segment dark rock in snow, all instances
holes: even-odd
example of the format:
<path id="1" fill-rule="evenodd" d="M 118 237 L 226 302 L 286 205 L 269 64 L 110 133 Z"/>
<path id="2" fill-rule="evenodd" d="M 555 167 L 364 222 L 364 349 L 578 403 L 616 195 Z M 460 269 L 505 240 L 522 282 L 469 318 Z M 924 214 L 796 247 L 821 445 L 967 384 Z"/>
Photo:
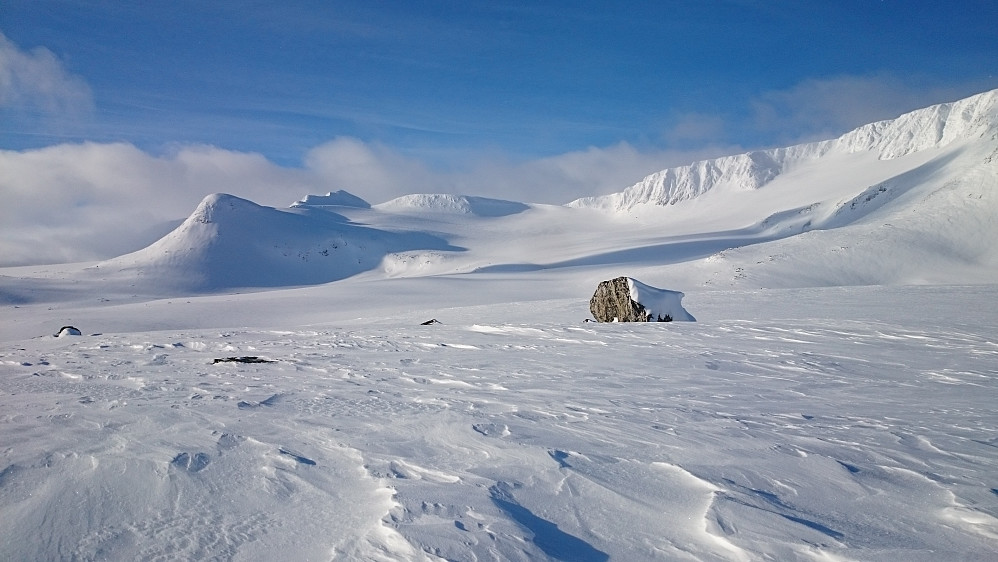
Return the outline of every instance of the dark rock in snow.
<path id="1" fill-rule="evenodd" d="M 598 322 L 644 322 L 653 321 L 666 322 L 675 320 L 682 321 L 696 321 L 681 305 L 681 300 L 684 294 L 680 292 L 654 288 L 627 277 L 619 277 L 599 284 L 590 302 L 590 311 Z"/>
<path id="2" fill-rule="evenodd" d="M 590 301 L 590 310 L 596 320 L 600 322 L 642 322 L 647 321 L 648 316 L 643 306 L 635 302 L 631 298 L 627 277 L 619 277 L 614 279 L 601 282 Z"/>
<path id="3" fill-rule="evenodd" d="M 277 361 L 262 358 L 255 356 L 242 356 L 240 357 L 235 357 L 217 358 L 213 360 L 212 364 L 227 362 L 248 363 L 273 363 Z"/>

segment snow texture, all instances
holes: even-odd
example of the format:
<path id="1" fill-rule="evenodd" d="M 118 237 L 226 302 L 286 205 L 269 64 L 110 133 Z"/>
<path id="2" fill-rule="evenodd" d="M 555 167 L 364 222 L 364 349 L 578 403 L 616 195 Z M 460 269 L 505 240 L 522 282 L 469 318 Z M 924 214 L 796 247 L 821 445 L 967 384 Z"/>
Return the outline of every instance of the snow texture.
<path id="1" fill-rule="evenodd" d="M 685 295 L 681 292 L 652 287 L 628 277 L 627 281 L 631 300 L 643 306 L 650 318 L 661 318 L 668 317 L 673 321 L 695 321 L 694 317 L 682 306 L 682 299 Z"/>
<path id="2" fill-rule="evenodd" d="M 209 195 L 177 230 L 146 249 L 102 263 L 0 268 L 0 559 L 5 560 L 721 560 L 989 560 L 998 552 L 998 234 L 998 135 L 994 91 L 858 129 L 836 140 L 721 159 L 661 173 L 662 182 L 574 206 L 536 205 L 448 195 L 416 195 L 373 207 L 328 204 L 333 193 L 289 209 L 274 209 L 224 194 Z M 585 322 L 593 286 L 625 273 L 652 285 L 680 290 L 698 322 L 608 324 Z M 633 284 L 639 303 L 677 316 L 680 295 Z M 87 335 L 52 337 L 54 328 L 71 324 Z"/>

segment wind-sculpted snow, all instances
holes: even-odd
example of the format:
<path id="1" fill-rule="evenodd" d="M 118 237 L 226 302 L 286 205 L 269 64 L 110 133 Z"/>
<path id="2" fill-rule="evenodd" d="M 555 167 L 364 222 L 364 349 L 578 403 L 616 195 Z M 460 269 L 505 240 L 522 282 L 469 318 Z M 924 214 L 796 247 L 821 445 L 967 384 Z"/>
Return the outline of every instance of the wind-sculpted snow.
<path id="1" fill-rule="evenodd" d="M 998 447 L 994 398 L 998 390 L 996 288 L 823 290 L 698 295 L 699 323 L 601 324 L 549 320 L 572 316 L 585 302 L 563 301 L 529 313 L 533 323 L 506 323 L 512 308 L 438 310 L 441 323 L 428 326 L 382 322 L 267 329 L 189 329 L 11 340 L 0 349 L 0 559 L 471 560 L 986 560 L 998 549 Z M 271 363 L 212 362 L 230 356 L 265 356 Z M 118 310 L 141 323 L 146 307 L 138 304 Z"/>
<path id="2" fill-rule="evenodd" d="M 603 196 L 581 198 L 567 204 L 572 207 L 594 208 L 612 212 L 623 212 L 643 204 L 670 205 L 699 197 L 712 190 L 738 191 L 759 189 L 781 175 L 807 162 L 819 159 L 831 154 L 848 154 L 862 152 L 875 152 L 881 160 L 893 159 L 967 140 L 998 140 L 998 89 L 955 102 L 942 104 L 911 112 L 894 119 L 865 125 L 835 139 L 783 148 L 759 151 L 698 162 L 685 166 L 666 169 L 651 175 L 621 192 Z"/>

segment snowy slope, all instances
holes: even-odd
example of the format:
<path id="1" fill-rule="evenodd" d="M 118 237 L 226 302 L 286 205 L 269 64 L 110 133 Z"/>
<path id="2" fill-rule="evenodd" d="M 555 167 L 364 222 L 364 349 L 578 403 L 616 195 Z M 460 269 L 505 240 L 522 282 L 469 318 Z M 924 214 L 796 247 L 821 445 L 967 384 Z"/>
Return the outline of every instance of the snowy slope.
<path id="1" fill-rule="evenodd" d="M 761 293 L 708 293 L 686 297 L 699 322 L 637 325 L 577 323 L 586 299 L 546 302 L 542 306 L 432 309 L 419 300 L 414 318 L 432 313 L 445 323 L 426 327 L 408 319 L 347 321 L 355 297 L 378 287 L 349 281 L 307 289 L 310 306 L 342 320 L 302 326 L 308 316 L 285 317 L 286 302 L 272 294 L 206 297 L 194 304 L 141 303 L 116 307 L 114 322 L 139 325 L 160 314 L 187 315 L 186 328 L 9 341 L 0 350 L 0 559 L 468 560 L 893 560 L 986 559 L 998 548 L 996 413 L 996 289 L 988 288 L 819 289 Z M 246 310 L 268 328 L 203 328 L 226 314 L 235 323 Z M 103 329 L 97 305 L 78 317 L 87 334 Z M 217 358 L 255 356 L 273 363 L 212 363 Z M 191 314 L 218 306 L 210 319 Z M 36 306 L 32 314 L 55 315 Z"/>
<path id="2" fill-rule="evenodd" d="M 442 213 L 465 214 L 483 217 L 499 217 L 518 213 L 527 210 L 528 206 L 523 203 L 473 196 L 442 194 L 411 194 L 394 199 L 376 206 L 378 209 L 389 212 L 414 213 Z"/>
<path id="3" fill-rule="evenodd" d="M 871 186 L 859 194 L 844 201 L 817 204 L 774 218 L 773 227 L 795 235 L 755 246 L 729 249 L 697 265 L 707 283 L 721 283 L 727 286 L 822 286 L 935 283 L 998 283 L 998 189 L 998 146 L 980 144 L 962 146 L 910 171 Z"/>
<path id="4" fill-rule="evenodd" d="M 667 169 L 651 175 L 620 193 L 597 197 L 582 198 L 572 202 L 569 206 L 598 208 L 618 212 L 643 204 L 670 205 L 697 197 L 715 188 L 730 191 L 758 189 L 801 164 L 835 154 L 848 154 L 860 152 L 873 152 L 882 160 L 893 159 L 971 139 L 994 139 L 998 131 L 998 89 L 952 103 L 942 104 L 908 113 L 895 119 L 865 125 L 836 139 L 784 148 L 759 151 L 695 163 L 687 166 Z"/>
<path id="5" fill-rule="evenodd" d="M 261 206 L 230 195 L 216 194 L 206 197 L 188 219 L 164 238 L 143 250 L 101 263 L 97 268 L 113 272 L 119 277 L 133 275 L 139 280 L 181 290 L 208 291 L 234 287 L 270 287 L 322 283 L 338 280 L 376 266 L 386 253 L 418 247 L 442 250 L 454 249 L 443 240 L 427 234 L 410 232 L 402 235 L 350 223 L 346 218 L 331 211 L 318 211 L 302 206 L 281 210 Z"/>

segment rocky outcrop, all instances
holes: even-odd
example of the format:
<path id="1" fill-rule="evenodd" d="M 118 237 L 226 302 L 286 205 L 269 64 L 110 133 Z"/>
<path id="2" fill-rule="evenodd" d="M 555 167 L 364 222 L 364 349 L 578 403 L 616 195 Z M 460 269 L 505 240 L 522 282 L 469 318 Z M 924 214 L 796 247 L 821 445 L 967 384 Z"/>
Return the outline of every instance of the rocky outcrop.
<path id="1" fill-rule="evenodd" d="M 644 322 L 648 320 L 648 315 L 643 306 L 633 301 L 630 296 L 630 290 L 627 277 L 619 277 L 614 279 L 606 281 L 600 283 L 590 301 L 590 310 L 596 320 L 600 322 Z"/>
<path id="2" fill-rule="evenodd" d="M 680 321 L 696 321 L 682 306 L 681 301 L 684 295 L 682 292 L 654 288 L 627 277 L 619 277 L 614 279 L 601 282 L 590 301 L 590 311 L 598 322 L 646 322 L 650 321 L 667 322 L 675 320 Z"/>

